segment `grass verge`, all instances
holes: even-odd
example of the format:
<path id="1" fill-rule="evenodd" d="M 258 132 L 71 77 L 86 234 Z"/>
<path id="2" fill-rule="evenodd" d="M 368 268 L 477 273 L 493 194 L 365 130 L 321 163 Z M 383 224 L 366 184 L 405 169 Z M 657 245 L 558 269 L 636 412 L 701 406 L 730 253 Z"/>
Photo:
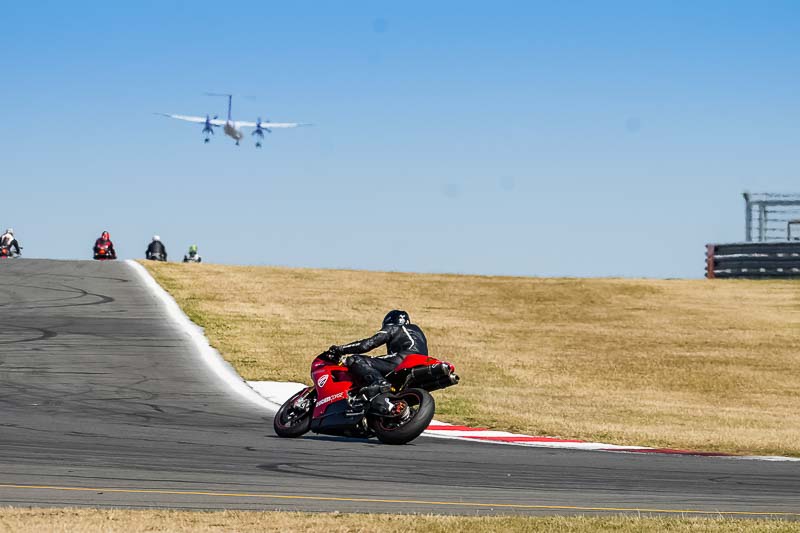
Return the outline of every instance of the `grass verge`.
<path id="1" fill-rule="evenodd" d="M 744 520 L 721 518 L 637 517 L 621 516 L 599 517 L 586 516 L 566 517 L 474 517 L 370 514 L 233 511 L 199 512 L 193 511 L 3 508 L 0 512 L 0 530 L 18 533 L 63 532 L 75 533 L 101 531 L 108 533 L 147 532 L 167 531 L 172 532 L 284 532 L 308 532 L 325 531 L 333 533 L 380 531 L 384 533 L 448 533 L 454 531 L 469 531 L 473 533 L 553 531 L 563 533 L 584 531 L 625 533 L 630 532 L 757 532 L 776 533 L 800 531 L 800 523 L 777 520 Z"/>
<path id="2" fill-rule="evenodd" d="M 146 267 L 195 322 L 204 327 L 211 342 L 247 380 L 287 380 L 307 382 L 310 358 L 331 344 L 346 342 L 375 333 L 386 310 L 403 307 L 426 332 L 432 353 L 455 364 L 463 383 L 437 393 L 437 418 L 448 421 L 521 432 L 617 443 L 753 454 L 800 455 L 800 285 L 792 281 L 567 279 L 495 277 L 177 264 L 145 262 Z"/>

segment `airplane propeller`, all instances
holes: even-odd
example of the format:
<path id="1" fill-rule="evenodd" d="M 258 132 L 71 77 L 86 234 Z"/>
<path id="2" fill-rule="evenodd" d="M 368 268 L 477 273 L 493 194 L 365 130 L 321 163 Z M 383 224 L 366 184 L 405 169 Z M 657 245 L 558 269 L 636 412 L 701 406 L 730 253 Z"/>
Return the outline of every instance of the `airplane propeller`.
<path id="1" fill-rule="evenodd" d="M 260 149 L 262 145 L 261 140 L 264 136 L 264 130 L 268 133 L 273 133 L 270 129 L 264 126 L 260 117 L 257 120 L 255 130 L 250 135 L 257 135 L 259 138 L 255 146 Z M 265 124 L 269 124 L 268 120 Z"/>
<path id="2" fill-rule="evenodd" d="M 204 141 L 204 143 L 208 143 L 210 141 L 209 134 L 214 134 L 213 127 L 220 127 L 211 123 L 211 120 L 215 120 L 219 117 L 216 115 L 211 119 L 207 113 L 207 115 L 202 132 L 206 134 Z"/>

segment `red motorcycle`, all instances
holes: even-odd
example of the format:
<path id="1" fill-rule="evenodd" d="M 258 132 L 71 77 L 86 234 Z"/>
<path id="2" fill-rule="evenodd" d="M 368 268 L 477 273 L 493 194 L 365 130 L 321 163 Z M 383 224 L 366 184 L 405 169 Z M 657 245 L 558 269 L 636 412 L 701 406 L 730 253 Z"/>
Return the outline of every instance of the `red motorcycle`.
<path id="1" fill-rule="evenodd" d="M 0 259 L 15 258 L 19 256 L 19 254 L 16 254 L 11 250 L 10 246 L 2 245 L 0 247 Z"/>
<path id="2" fill-rule="evenodd" d="M 108 244 L 99 244 L 95 246 L 94 257 L 95 260 L 112 260 L 117 258 L 114 252 L 113 252 Z"/>
<path id="3" fill-rule="evenodd" d="M 366 438 L 376 436 L 382 442 L 388 444 L 405 444 L 419 436 L 428 426 L 434 415 L 435 403 L 429 392 L 457 384 L 459 380 L 451 364 L 425 355 L 413 354 L 406 356 L 403 362 L 385 377 L 392 386 L 392 391 L 378 396 L 370 401 L 358 392 L 363 385 L 342 362 L 346 357 L 333 357 L 327 351 L 312 360 L 311 374 L 314 384 L 300 391 L 287 400 L 276 413 L 273 426 L 279 437 L 298 437 L 308 432 Z"/>

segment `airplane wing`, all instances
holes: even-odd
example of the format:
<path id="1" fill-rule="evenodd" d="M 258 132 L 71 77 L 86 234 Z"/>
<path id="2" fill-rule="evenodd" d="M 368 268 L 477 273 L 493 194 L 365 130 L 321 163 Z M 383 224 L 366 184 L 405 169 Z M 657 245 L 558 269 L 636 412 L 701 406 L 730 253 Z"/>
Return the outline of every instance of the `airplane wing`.
<path id="1" fill-rule="evenodd" d="M 204 124 L 207 119 L 203 117 L 188 116 L 182 115 L 171 114 L 161 113 L 156 113 L 156 114 L 164 116 L 189 122 L 196 123 Z M 225 120 L 214 119 L 210 119 L 209 121 L 211 125 L 218 126 L 225 126 Z"/>
<path id="2" fill-rule="evenodd" d="M 261 121 L 261 127 L 266 129 L 279 128 L 292 128 L 304 126 L 309 126 L 312 124 L 298 123 L 281 123 L 265 122 Z M 240 121 L 236 121 L 237 126 L 242 127 L 248 127 L 253 128 L 257 127 L 257 122 Z"/>

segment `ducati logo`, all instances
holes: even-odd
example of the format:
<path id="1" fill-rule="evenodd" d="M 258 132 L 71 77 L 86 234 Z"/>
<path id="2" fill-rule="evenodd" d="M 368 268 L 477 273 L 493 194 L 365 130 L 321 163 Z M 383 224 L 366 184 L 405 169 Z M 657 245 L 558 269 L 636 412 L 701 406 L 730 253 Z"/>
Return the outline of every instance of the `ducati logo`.
<path id="1" fill-rule="evenodd" d="M 317 384 L 321 389 L 327 382 L 329 377 L 328 374 L 326 374 L 322 376 L 317 380 Z"/>

